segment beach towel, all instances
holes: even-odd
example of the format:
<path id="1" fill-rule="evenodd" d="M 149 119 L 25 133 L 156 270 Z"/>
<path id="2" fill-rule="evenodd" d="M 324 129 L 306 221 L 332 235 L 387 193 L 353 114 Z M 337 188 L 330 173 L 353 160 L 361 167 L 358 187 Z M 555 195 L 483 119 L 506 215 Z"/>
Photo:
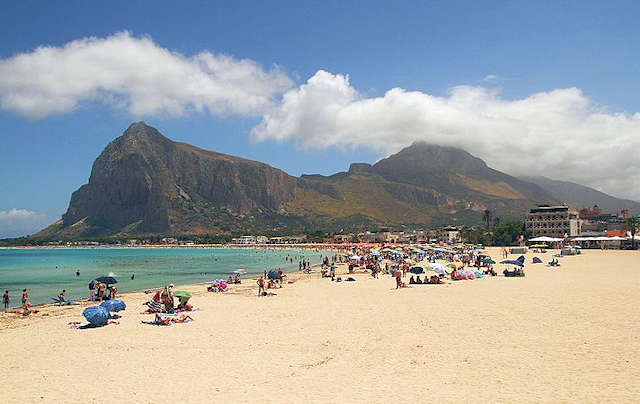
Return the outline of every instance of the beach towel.
<path id="1" fill-rule="evenodd" d="M 150 311 L 159 313 L 162 312 L 162 305 L 160 302 L 160 301 L 153 300 L 146 303 L 145 303 L 149 308 Z"/>

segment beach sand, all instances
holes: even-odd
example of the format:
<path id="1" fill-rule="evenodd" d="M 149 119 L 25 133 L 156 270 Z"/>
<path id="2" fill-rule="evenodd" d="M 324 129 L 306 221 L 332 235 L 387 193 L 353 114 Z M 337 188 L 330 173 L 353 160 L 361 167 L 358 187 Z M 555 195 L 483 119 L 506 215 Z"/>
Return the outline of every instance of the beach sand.
<path id="1" fill-rule="evenodd" d="M 357 282 L 334 283 L 315 275 L 295 275 L 298 281 L 274 292 L 278 296 L 258 297 L 253 279 L 225 294 L 206 293 L 203 284 L 177 288 L 195 292 L 191 302 L 202 310 L 192 313 L 194 322 L 163 327 L 140 324 L 153 316 L 139 314 L 150 295 L 131 294 L 124 297 L 128 307 L 118 325 L 83 330 L 67 328 L 70 321 L 83 321 L 81 306 L 46 308 L 32 319 L 0 314 L 0 397 L 2 402 L 143 402 L 363 402 L 640 402 L 640 318 L 637 301 L 640 296 L 640 252 L 587 250 L 580 256 L 562 258 L 559 269 L 529 263 L 535 254 L 547 262 L 551 255 L 527 253 L 526 278 L 492 277 L 443 285 L 419 285 L 397 291 L 389 275 L 376 280 L 365 274 L 356 275 Z M 498 249 L 491 249 L 493 258 L 499 260 Z"/>

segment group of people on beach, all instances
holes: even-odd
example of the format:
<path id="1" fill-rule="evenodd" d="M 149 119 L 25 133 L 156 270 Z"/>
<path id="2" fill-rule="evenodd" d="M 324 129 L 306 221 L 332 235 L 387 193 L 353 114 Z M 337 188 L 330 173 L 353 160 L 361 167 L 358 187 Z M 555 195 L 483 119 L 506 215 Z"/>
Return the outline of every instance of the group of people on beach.
<path id="1" fill-rule="evenodd" d="M 258 296 L 266 296 L 268 293 L 265 291 L 268 289 L 282 288 L 285 281 L 286 276 L 281 267 L 277 271 L 277 278 L 268 276 L 267 271 L 265 271 L 264 275 L 259 277 L 256 282 L 258 286 Z M 268 272 L 272 274 L 272 271 Z"/>
<path id="2" fill-rule="evenodd" d="M 117 288 L 113 285 L 108 285 L 105 283 L 97 281 L 91 281 L 89 284 L 89 301 L 99 301 L 116 299 L 117 292 Z M 107 292 L 105 295 L 105 291 Z"/>
<path id="3" fill-rule="evenodd" d="M 29 301 L 29 294 L 27 289 L 22 289 L 22 297 L 21 301 L 22 305 L 18 308 L 12 310 L 10 307 L 11 300 L 9 290 L 5 290 L 3 294 L 3 306 L 5 312 L 13 312 L 24 315 L 28 315 L 33 312 L 37 312 L 37 310 L 33 310 Z"/>

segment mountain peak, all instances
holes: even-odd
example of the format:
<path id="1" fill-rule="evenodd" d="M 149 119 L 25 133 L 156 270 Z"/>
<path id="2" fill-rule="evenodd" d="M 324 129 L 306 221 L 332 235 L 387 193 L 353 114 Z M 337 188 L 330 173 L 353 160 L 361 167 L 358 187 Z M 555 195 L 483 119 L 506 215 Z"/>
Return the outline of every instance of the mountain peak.
<path id="1" fill-rule="evenodd" d="M 405 166 L 411 166 L 418 170 L 438 170 L 449 171 L 453 170 L 465 173 L 477 173 L 489 169 L 483 160 L 472 155 L 466 151 L 458 148 L 433 144 L 423 141 L 417 141 L 393 155 L 376 163 L 375 167 L 386 170 L 399 164 Z"/>

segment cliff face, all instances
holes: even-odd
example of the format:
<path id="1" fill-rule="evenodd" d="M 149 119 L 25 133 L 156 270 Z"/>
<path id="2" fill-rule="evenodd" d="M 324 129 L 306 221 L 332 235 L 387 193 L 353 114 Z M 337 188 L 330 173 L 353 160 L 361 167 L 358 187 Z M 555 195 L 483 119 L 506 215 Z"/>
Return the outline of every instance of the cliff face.
<path id="1" fill-rule="evenodd" d="M 65 227 L 75 226 L 84 228 L 93 233 L 137 233 L 200 232 L 201 227 L 216 227 L 211 221 L 213 212 L 223 212 L 232 223 L 253 212 L 268 214 L 277 212 L 285 201 L 293 200 L 295 193 L 296 179 L 282 171 L 261 163 L 199 149 L 189 145 L 173 142 L 162 135 L 155 129 L 140 122 L 132 125 L 122 135 L 108 145 L 94 163 L 89 182 L 73 193 L 69 207 L 62 220 Z"/>

